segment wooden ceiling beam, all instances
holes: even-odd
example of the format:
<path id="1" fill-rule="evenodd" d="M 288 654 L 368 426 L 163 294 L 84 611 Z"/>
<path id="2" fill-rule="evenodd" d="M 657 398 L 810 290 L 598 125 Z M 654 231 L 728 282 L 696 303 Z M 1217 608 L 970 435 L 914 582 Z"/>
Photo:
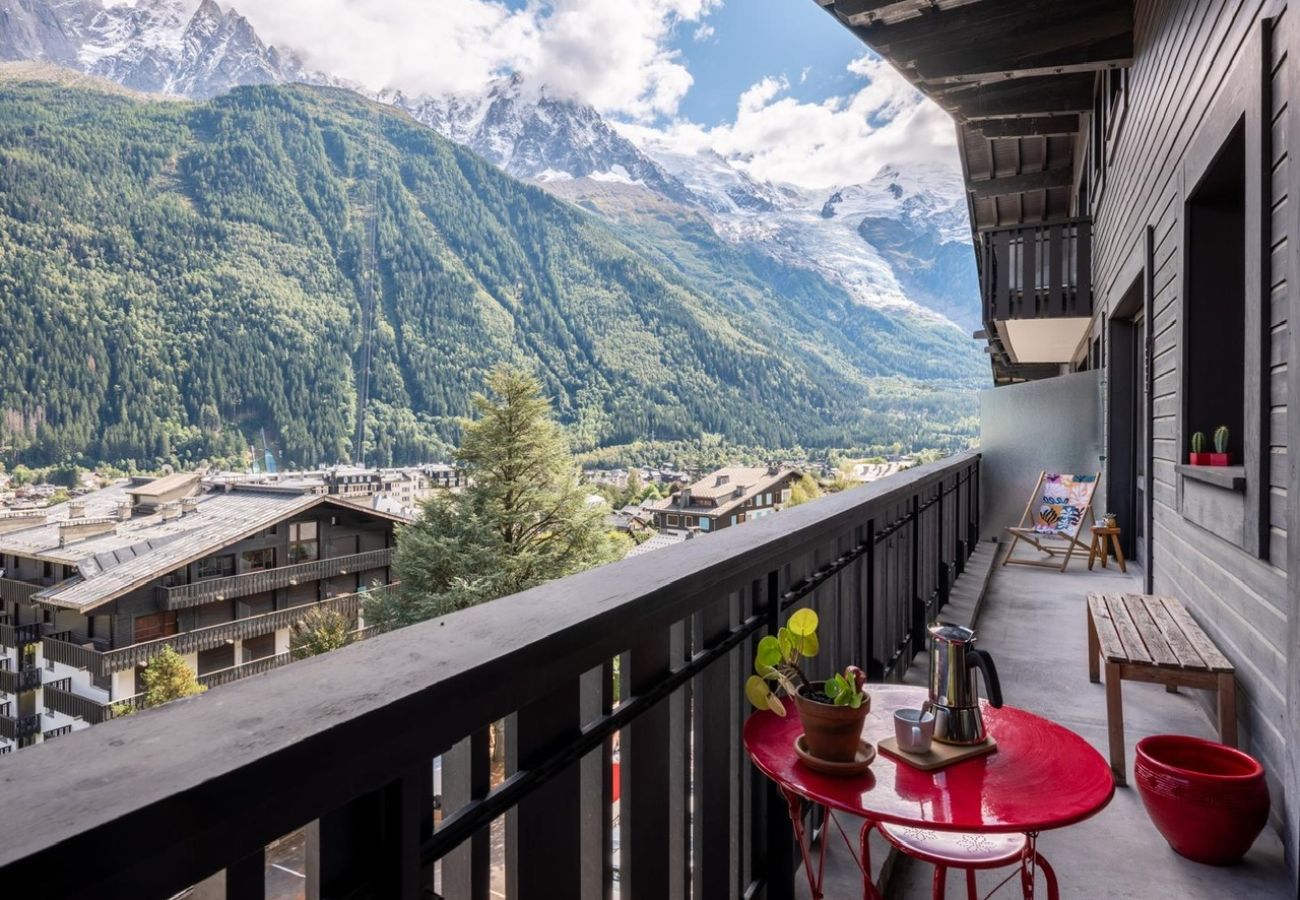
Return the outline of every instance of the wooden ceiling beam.
<path id="1" fill-rule="evenodd" d="M 1132 63 L 1133 43 L 1131 31 L 1091 39 L 1078 33 L 1079 42 L 1069 46 L 1039 46 L 1026 52 L 1027 43 L 1018 41 L 971 50 L 965 49 L 946 54 L 940 53 L 918 58 L 911 64 L 920 79 L 929 84 L 986 83 L 1017 78 L 1095 71 L 1128 66 Z"/>
<path id="2" fill-rule="evenodd" d="M 1112 17 L 1127 22 L 1127 31 L 1132 31 L 1132 0 L 1038 0 L 1032 4 L 1019 0 L 983 0 L 981 2 L 950 9 L 931 9 L 911 18 L 889 23 L 876 22 L 859 28 L 858 35 L 879 52 L 901 62 L 922 57 L 933 51 L 956 46 L 970 48 L 1006 41 L 1008 35 L 1032 36 L 1039 32 L 1068 30 L 1071 25 L 1086 29 L 1093 20 L 1111 21 Z"/>
<path id="3" fill-rule="evenodd" d="M 1077 134 L 1080 129 L 1080 122 L 1077 114 L 1046 117 L 995 119 L 987 119 L 971 122 L 965 127 L 989 139 L 1012 138 L 1035 136 L 1051 136 Z"/>
<path id="4" fill-rule="evenodd" d="M 1073 172 L 1068 167 L 1027 174 L 971 181 L 967 186 L 975 200 L 1053 188 L 1068 187 L 1073 183 Z"/>
<path id="5" fill-rule="evenodd" d="M 1048 117 L 1085 112 L 1092 108 L 1094 75 L 1088 73 L 1018 79 L 987 85 L 971 86 L 966 90 L 934 98 L 940 105 L 952 114 L 962 120 L 994 119 L 1016 117 Z"/>

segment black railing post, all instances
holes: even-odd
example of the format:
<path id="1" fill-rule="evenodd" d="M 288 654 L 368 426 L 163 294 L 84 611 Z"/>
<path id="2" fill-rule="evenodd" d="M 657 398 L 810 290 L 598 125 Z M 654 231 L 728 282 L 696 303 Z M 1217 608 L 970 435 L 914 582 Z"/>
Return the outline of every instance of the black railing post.
<path id="1" fill-rule="evenodd" d="M 867 650 L 866 656 L 868 678 L 873 681 L 882 679 L 884 674 L 883 657 L 876 653 L 876 535 L 875 520 L 871 519 L 866 526 L 866 565 L 866 578 L 865 603 L 863 613 L 864 630 Z"/>
<path id="2" fill-rule="evenodd" d="M 977 457 L 972 464 L 971 471 L 973 480 L 972 495 L 971 547 L 973 552 L 980 539 L 981 512 L 980 501 L 980 477 L 982 462 L 982 457 Z"/>
<path id="3" fill-rule="evenodd" d="M 927 623 L 926 605 L 921 595 L 919 580 L 920 516 L 920 503 L 919 494 L 914 494 L 911 503 L 910 519 L 911 533 L 910 590 L 911 595 L 912 619 L 910 631 L 911 645 L 911 653 L 913 657 L 923 649 Z"/>
<path id="4" fill-rule="evenodd" d="M 938 537 L 938 594 L 936 610 L 936 614 L 944 608 L 948 602 L 950 590 L 949 579 L 949 570 L 945 555 L 946 520 L 945 515 L 945 489 L 943 480 L 941 476 L 938 487 L 937 510 L 939 532 Z"/>
<path id="5" fill-rule="evenodd" d="M 762 869 L 766 883 L 765 900 L 793 900 L 796 867 L 794 833 L 788 814 L 788 804 L 774 782 L 751 769 L 763 782 L 764 808 L 763 822 L 755 824 L 763 830 L 762 853 Z M 765 609 L 769 634 L 775 635 L 778 627 L 781 604 L 778 571 L 768 573 L 765 594 Z"/>

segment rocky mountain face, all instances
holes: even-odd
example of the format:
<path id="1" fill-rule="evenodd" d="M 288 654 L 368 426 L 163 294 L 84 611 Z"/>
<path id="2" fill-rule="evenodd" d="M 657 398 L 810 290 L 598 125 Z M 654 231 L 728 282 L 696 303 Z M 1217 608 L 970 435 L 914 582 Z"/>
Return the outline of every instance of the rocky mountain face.
<path id="1" fill-rule="evenodd" d="M 451 97 L 410 96 L 394 90 L 378 96 L 449 139 L 468 147 L 515 177 L 535 181 L 560 195 L 594 198 L 588 207 L 605 213 L 596 199 L 615 195 L 568 181 L 634 185 L 706 217 L 716 233 L 746 251 L 764 254 L 781 264 L 816 272 L 867 305 L 928 311 L 968 330 L 979 326 L 978 289 L 966 224 L 965 198 L 956 171 L 887 167 L 866 183 L 812 192 L 753 178 L 740 166 L 711 151 L 687 154 L 668 146 L 637 146 L 588 105 L 552 96 L 547 90 L 512 77 L 500 79 L 480 95 Z M 292 52 L 265 45 L 245 17 L 210 0 L 138 0 L 137 4 L 105 6 L 101 0 L 9 0 L 0 10 L 0 59 L 36 59 L 73 66 L 138 90 L 208 98 L 237 86 L 298 81 L 328 83 L 329 75 L 307 71 Z"/>
<path id="2" fill-rule="evenodd" d="M 500 79 L 482 96 L 438 98 L 409 98 L 399 93 L 381 97 L 408 111 L 414 118 L 451 140 L 468 147 L 516 177 L 544 182 L 579 178 L 639 184 L 668 199 L 684 203 L 702 202 L 677 179 L 609 125 L 593 107 L 551 97 L 543 87 L 535 90 L 516 77 Z"/>
<path id="3" fill-rule="evenodd" d="M 133 5 L 106 5 L 98 0 L 10 0 L 8 8 L 0 8 L 0 60 L 42 60 L 80 69 L 136 90 L 205 98 L 224 93 L 237 86 L 312 80 L 292 53 L 264 45 L 249 22 L 234 10 L 224 10 L 213 0 L 142 0 Z"/>

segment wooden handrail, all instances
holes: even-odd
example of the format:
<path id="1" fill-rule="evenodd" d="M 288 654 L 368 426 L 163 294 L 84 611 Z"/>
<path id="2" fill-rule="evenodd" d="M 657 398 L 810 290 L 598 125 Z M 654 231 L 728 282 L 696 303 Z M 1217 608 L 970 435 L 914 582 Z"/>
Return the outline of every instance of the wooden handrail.
<path id="1" fill-rule="evenodd" d="M 740 687 L 758 635 L 774 631 L 794 604 L 815 606 L 823 616 L 823 654 L 808 664 L 812 678 L 855 659 L 881 678 L 899 677 L 978 537 L 979 455 L 964 453 L 752 522 L 376 637 L 132 717 L 75 733 L 47 750 L 6 760 L 7 802 L 19 809 L 41 808 L 40 817 L 0 817 L 0 878 L 40 884 L 53 895 L 169 896 L 226 867 L 258 859 L 268 842 L 317 820 L 322 848 L 329 842 L 331 875 L 383 896 L 418 895 L 394 884 L 419 885 L 439 858 L 444 879 L 477 886 L 492 874 L 486 853 L 445 854 L 465 840 L 476 842 L 501 812 L 512 811 L 518 829 L 508 831 L 507 878 L 552 889 L 551 896 L 579 896 L 578 883 L 608 878 L 610 833 L 609 756 L 615 731 L 620 740 L 621 879 L 635 895 L 668 896 L 670 880 L 726 886 L 746 859 L 770 897 L 791 890 L 793 842 L 780 798 L 749 773 L 736 737 L 747 710 Z M 487 726 L 508 716 L 513 753 L 506 782 L 487 793 Z M 431 759 L 441 756 L 445 816 L 437 831 L 429 820 Z M 120 854 L 121 845 L 148 838 L 148 858 Z M 611 659 L 620 658 L 620 704 L 613 709 Z M 759 889 L 741 882 L 735 892 L 702 888 L 704 896 L 728 896 Z M 68 771 L 78 775 L 78 791 L 65 790 Z M 113 748 L 130 745 L 130 766 Z"/>
<path id="2" fill-rule="evenodd" d="M 343 574 L 352 574 L 386 567 L 391 564 L 392 548 L 383 548 L 345 556 L 328 558 L 220 578 L 209 579 L 186 585 L 158 588 L 160 595 L 169 611 L 202 604 L 217 599 L 230 599 L 289 587 L 295 584 L 321 580 Z"/>

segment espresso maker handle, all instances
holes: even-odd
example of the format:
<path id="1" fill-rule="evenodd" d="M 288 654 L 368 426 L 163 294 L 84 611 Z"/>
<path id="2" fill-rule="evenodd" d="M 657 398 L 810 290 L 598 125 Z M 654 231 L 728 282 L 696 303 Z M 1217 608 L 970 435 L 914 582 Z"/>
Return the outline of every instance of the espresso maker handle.
<path id="1" fill-rule="evenodd" d="M 1000 708 L 1004 705 L 996 668 L 991 657 L 987 652 L 977 649 L 971 649 L 968 653 L 968 666 L 978 668 L 983 674 L 990 705 L 995 708 Z"/>

